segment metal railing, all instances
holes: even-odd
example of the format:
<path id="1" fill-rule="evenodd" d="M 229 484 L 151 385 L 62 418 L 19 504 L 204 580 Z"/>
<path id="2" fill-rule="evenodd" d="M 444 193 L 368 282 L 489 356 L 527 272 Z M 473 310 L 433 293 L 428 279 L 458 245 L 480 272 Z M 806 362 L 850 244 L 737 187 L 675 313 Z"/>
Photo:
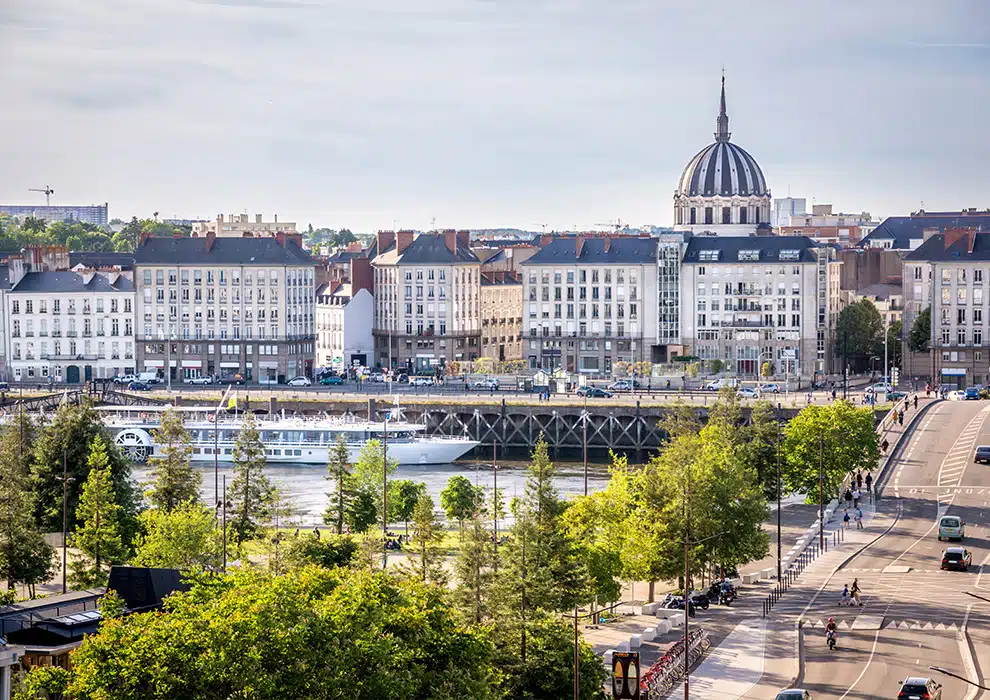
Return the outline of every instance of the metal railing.
<path id="1" fill-rule="evenodd" d="M 685 652 L 688 656 L 688 667 L 692 668 L 711 646 L 707 630 L 698 629 L 689 634 L 689 639 L 686 651 L 683 637 L 674 643 L 643 675 L 640 682 L 640 689 L 648 700 L 659 700 L 667 695 L 678 681 L 684 676 L 684 662 Z"/>
<path id="2" fill-rule="evenodd" d="M 767 617 L 782 597 L 805 569 L 820 556 L 828 552 L 830 544 L 833 549 L 844 541 L 844 528 L 840 528 L 825 537 L 821 545 L 816 541 L 811 542 L 788 566 L 782 574 L 782 578 L 774 586 L 762 602 L 762 616 Z"/>

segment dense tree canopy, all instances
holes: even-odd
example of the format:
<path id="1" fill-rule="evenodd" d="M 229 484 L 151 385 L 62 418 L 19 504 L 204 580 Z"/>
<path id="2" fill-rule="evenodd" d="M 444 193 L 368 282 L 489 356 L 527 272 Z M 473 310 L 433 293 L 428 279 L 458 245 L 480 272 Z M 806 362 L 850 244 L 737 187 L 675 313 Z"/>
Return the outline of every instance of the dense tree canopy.
<path id="1" fill-rule="evenodd" d="M 882 318 L 872 301 L 865 298 L 846 307 L 840 312 L 836 326 L 836 350 L 839 356 L 847 359 L 856 370 L 863 370 L 869 366 L 871 358 L 877 355 L 878 350 L 882 354 L 884 328 Z"/>
<path id="2" fill-rule="evenodd" d="M 929 348 L 931 333 L 931 307 L 929 306 L 920 312 L 915 319 L 908 336 L 907 341 L 908 349 L 912 352 L 927 352 Z"/>

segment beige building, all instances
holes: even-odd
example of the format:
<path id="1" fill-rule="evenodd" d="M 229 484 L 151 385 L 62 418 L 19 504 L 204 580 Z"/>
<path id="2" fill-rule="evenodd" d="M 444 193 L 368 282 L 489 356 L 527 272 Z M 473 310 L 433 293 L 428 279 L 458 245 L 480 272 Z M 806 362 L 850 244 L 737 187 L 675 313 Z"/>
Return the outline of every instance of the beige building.
<path id="1" fill-rule="evenodd" d="M 448 231 L 417 234 L 411 231 L 382 231 L 378 233 L 371 264 L 373 269 L 375 313 L 374 328 L 376 362 L 382 366 L 416 371 L 444 366 L 451 361 L 471 361 L 481 354 L 480 261 L 470 248 L 469 231 Z"/>
<path id="2" fill-rule="evenodd" d="M 257 238 L 218 237 L 208 232 L 205 237 L 144 238 L 135 253 L 136 319 L 136 350 L 138 371 L 168 372 L 173 383 L 204 375 L 241 374 L 247 382 L 281 382 L 298 375 L 312 376 L 315 350 L 314 276 L 316 263 L 302 248 L 298 235 Z"/>
<path id="3" fill-rule="evenodd" d="M 274 221 L 268 222 L 262 221 L 262 214 L 256 214 L 253 222 L 249 220 L 248 214 L 243 214 L 229 214 L 226 219 L 219 213 L 214 221 L 196 222 L 192 224 L 192 232 L 194 236 L 205 237 L 209 232 L 219 237 L 260 237 L 273 236 L 277 233 L 296 234 L 296 222 L 279 222 L 276 214 Z"/>
<path id="4" fill-rule="evenodd" d="M 517 276 L 507 272 L 482 272 L 480 294 L 481 292 L 482 345 L 481 356 L 501 361 L 522 359 L 522 336 L 523 284 Z"/>
<path id="5" fill-rule="evenodd" d="M 542 249 L 522 264 L 524 288 L 523 313 L 523 354 L 533 368 L 553 369 L 590 374 L 610 374 L 615 362 L 651 361 L 657 332 L 657 241 L 649 237 L 609 236 L 559 236 L 546 239 Z"/>

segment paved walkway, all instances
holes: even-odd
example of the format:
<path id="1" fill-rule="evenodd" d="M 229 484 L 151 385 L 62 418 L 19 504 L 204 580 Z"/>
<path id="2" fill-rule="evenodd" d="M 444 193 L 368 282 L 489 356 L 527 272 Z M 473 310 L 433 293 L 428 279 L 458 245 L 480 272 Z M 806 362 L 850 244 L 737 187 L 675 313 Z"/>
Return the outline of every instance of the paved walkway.
<path id="1" fill-rule="evenodd" d="M 767 632 L 767 620 L 757 619 L 738 625 L 702 662 L 692 674 L 690 686 L 690 697 L 699 700 L 709 700 L 713 698 L 744 697 L 762 678 L 764 670 L 764 656 Z"/>

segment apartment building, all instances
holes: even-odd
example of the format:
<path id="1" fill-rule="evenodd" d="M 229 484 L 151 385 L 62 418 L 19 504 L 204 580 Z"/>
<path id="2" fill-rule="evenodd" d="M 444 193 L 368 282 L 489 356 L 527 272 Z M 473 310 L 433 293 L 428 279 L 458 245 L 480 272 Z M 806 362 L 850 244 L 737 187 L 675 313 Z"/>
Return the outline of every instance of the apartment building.
<path id="1" fill-rule="evenodd" d="M 222 214 L 218 214 L 215 220 L 192 223 L 192 236 L 203 237 L 211 233 L 218 237 L 272 237 L 279 233 L 289 235 L 296 234 L 296 222 L 279 222 L 276 214 L 273 221 L 264 221 L 261 214 L 256 214 L 253 222 L 249 220 L 248 214 L 229 214 L 225 219 Z"/>
<path id="2" fill-rule="evenodd" d="M 345 275 L 337 268 L 332 268 L 332 278 L 318 287 L 316 291 L 316 363 L 319 368 L 332 368 L 338 371 L 354 365 L 369 366 L 374 360 L 374 340 L 373 336 L 374 312 L 373 284 L 370 264 L 368 258 L 351 258 Z"/>
<path id="3" fill-rule="evenodd" d="M 8 332 L 6 338 L 7 378 L 14 381 L 73 384 L 133 372 L 135 367 L 134 328 L 135 324 L 135 289 L 131 271 L 118 266 L 97 268 L 82 266 L 70 271 L 70 256 L 63 246 L 29 248 L 8 258 L 8 286 L 4 294 L 4 312 Z"/>
<path id="4" fill-rule="evenodd" d="M 831 249 L 818 247 L 807 237 L 723 237 L 695 236 L 688 241 L 681 272 L 681 311 L 682 341 L 686 352 L 697 356 L 710 365 L 713 360 L 721 360 L 726 374 L 758 378 L 763 362 L 771 361 L 777 376 L 799 376 L 809 378 L 829 370 L 829 357 L 831 312 L 830 295 L 839 288 L 839 268 Z"/>
<path id="5" fill-rule="evenodd" d="M 972 229 L 949 229 L 941 233 L 931 235 L 917 248 L 906 255 L 904 262 L 903 293 L 904 299 L 903 325 L 905 339 L 920 313 L 931 306 L 931 333 L 929 352 L 911 354 L 905 344 L 903 376 L 934 377 L 935 382 L 963 387 L 990 382 L 990 333 L 987 323 L 990 277 L 990 234 Z"/>
<path id="6" fill-rule="evenodd" d="M 610 374 L 615 362 L 651 360 L 657 325 L 657 243 L 653 238 L 612 236 L 588 237 L 580 236 L 548 237 L 540 251 L 523 263 L 523 353 L 531 367 L 550 369 L 559 367 L 569 372 Z"/>
<path id="7" fill-rule="evenodd" d="M 483 269 L 481 275 L 481 321 L 482 331 L 481 356 L 501 361 L 522 359 L 523 307 L 523 284 L 517 275 L 506 271 L 487 271 Z"/>
<path id="8" fill-rule="evenodd" d="M 469 231 L 447 230 L 416 235 L 413 231 L 380 231 L 377 235 L 371 263 L 374 277 L 375 304 L 374 329 L 376 363 L 382 366 L 417 371 L 445 366 L 451 361 L 472 361 L 480 355 L 482 331 L 480 302 L 481 298 L 480 261 L 471 249 Z"/>
<path id="9" fill-rule="evenodd" d="M 101 205 L 14 205 L 0 204 L 0 214 L 5 214 L 22 219 L 29 217 L 41 219 L 47 222 L 53 222 L 57 221 L 86 223 L 98 226 L 105 226 L 109 224 L 108 203 Z"/>
<path id="10" fill-rule="evenodd" d="M 139 371 L 157 371 L 177 382 L 203 375 L 241 374 L 248 382 L 282 382 L 298 375 L 312 376 L 315 357 L 315 261 L 302 249 L 300 236 L 279 234 L 273 237 L 221 237 L 209 232 L 203 237 L 144 237 L 135 253 L 136 315 L 136 358 Z"/>

